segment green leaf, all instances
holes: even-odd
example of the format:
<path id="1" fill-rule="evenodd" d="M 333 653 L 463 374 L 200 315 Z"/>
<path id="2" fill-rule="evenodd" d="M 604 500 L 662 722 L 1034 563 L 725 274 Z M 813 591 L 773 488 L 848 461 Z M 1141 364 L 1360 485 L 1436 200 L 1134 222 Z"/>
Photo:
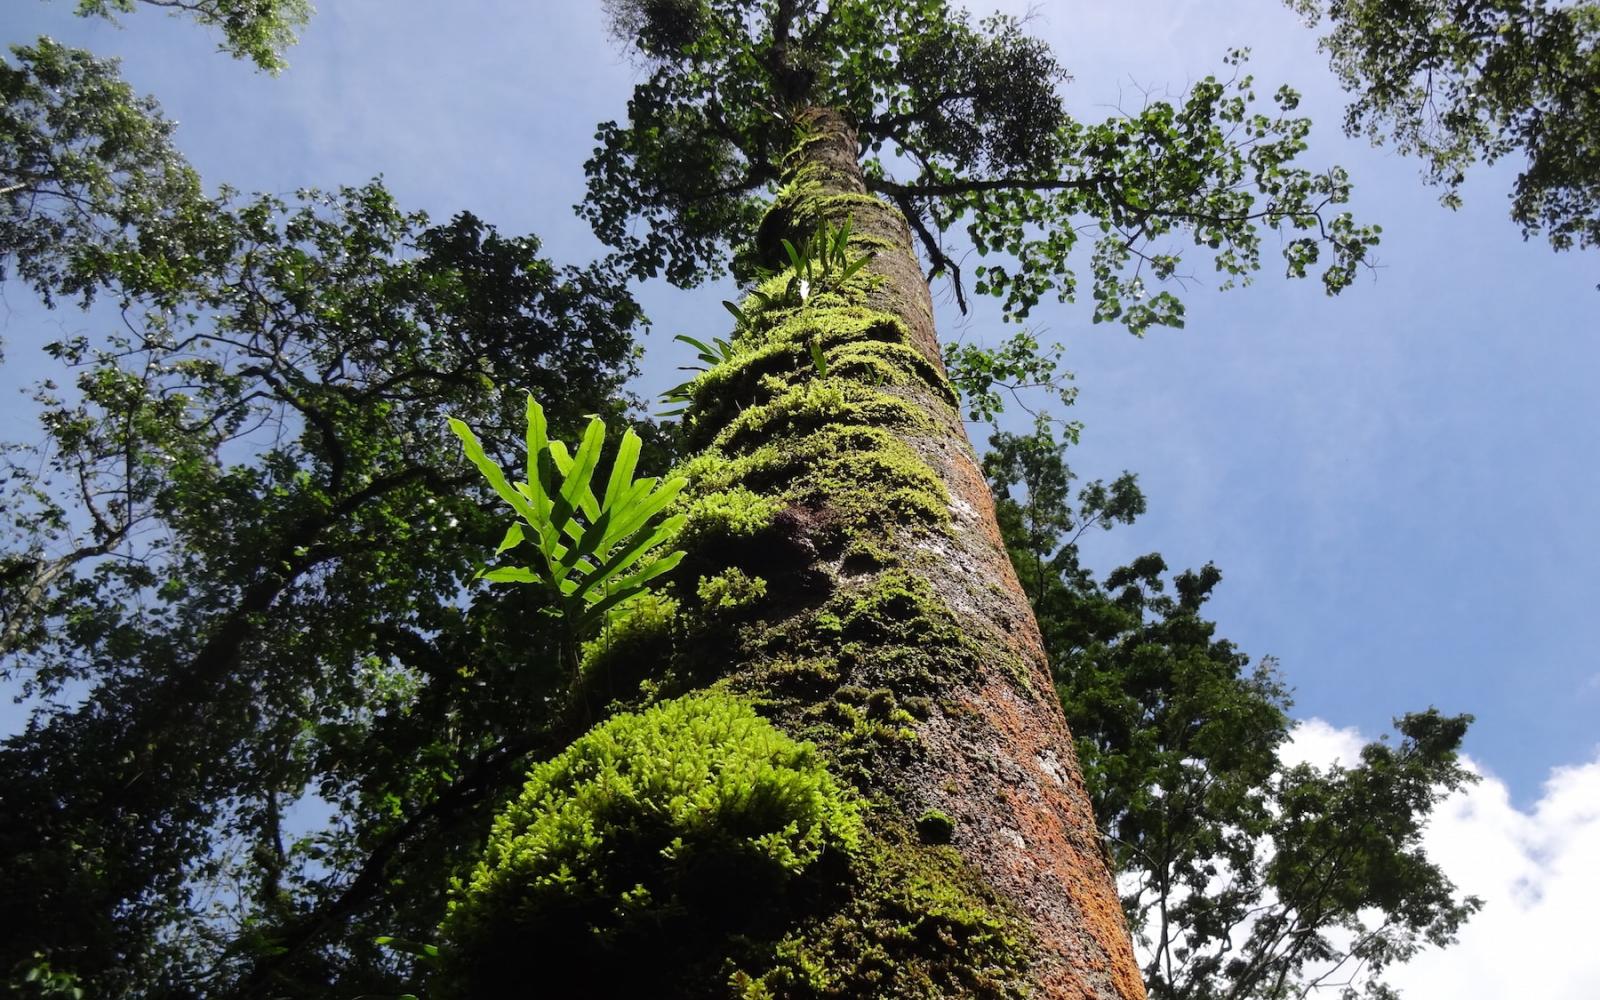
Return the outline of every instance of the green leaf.
<path id="1" fill-rule="evenodd" d="M 644 589 L 643 585 L 676 567 L 686 553 L 680 550 L 652 562 L 636 573 L 614 584 L 615 589 L 604 598 L 590 606 L 580 619 L 587 629 L 604 621 L 605 613 L 613 607 L 638 594 Z"/>
<path id="2" fill-rule="evenodd" d="M 616 544 L 629 536 L 667 506 L 687 484 L 687 479 L 675 478 L 662 485 L 654 494 L 644 497 L 637 502 L 625 505 L 613 522 L 611 529 L 604 537 L 601 544 L 607 546 Z"/>
<path id="3" fill-rule="evenodd" d="M 825 378 L 827 374 L 827 362 L 822 349 L 820 337 L 813 337 L 809 343 L 809 350 L 818 378 Z"/>
<path id="4" fill-rule="evenodd" d="M 678 334 L 674 339 L 694 347 L 697 351 L 699 360 L 708 365 L 714 366 L 723 362 L 731 352 L 729 345 L 719 338 L 714 339 L 717 349 L 702 341 L 684 334 Z M 691 367 L 683 370 L 701 370 Z M 724 304 L 731 307 L 733 303 L 725 302 Z"/>
<path id="5" fill-rule="evenodd" d="M 591 596 L 594 587 L 604 583 L 627 569 L 645 553 L 675 536 L 686 521 L 686 515 L 678 515 L 661 523 L 655 531 L 650 533 L 640 532 L 597 570 L 577 589 L 576 594 L 590 600 L 598 599 Z"/>
<path id="6" fill-rule="evenodd" d="M 598 464 L 605 435 L 605 424 L 598 418 L 593 418 L 590 422 L 580 443 L 578 452 L 569 469 L 564 470 L 565 480 L 562 491 L 562 498 L 591 518 L 599 515 L 598 505 L 591 488 L 591 478 Z"/>
<path id="7" fill-rule="evenodd" d="M 526 402 L 526 481 L 532 489 L 527 495 L 541 517 L 548 517 L 550 501 L 547 493 L 543 490 L 540 463 L 548 450 L 548 440 L 546 419 L 543 409 L 529 393 Z"/>
<path id="8" fill-rule="evenodd" d="M 492 583 L 539 583 L 544 579 L 533 570 L 527 567 L 501 567 L 485 571 L 480 574 L 480 578 Z"/>
<path id="9" fill-rule="evenodd" d="M 618 449 L 604 495 L 603 506 L 608 509 L 613 507 L 624 493 L 629 484 L 633 483 L 633 476 L 641 450 L 642 442 L 636 432 L 630 428 L 624 434 Z"/>
<path id="10" fill-rule="evenodd" d="M 464 422 L 452 417 L 447 419 L 449 427 L 463 443 L 463 449 L 467 457 L 478 469 L 498 495 L 530 523 L 537 523 L 539 519 L 538 513 L 509 482 L 498 465 L 486 455 L 478 438 Z"/>
<path id="11" fill-rule="evenodd" d="M 872 255 L 867 255 L 849 264 L 842 273 L 839 280 L 841 283 L 851 277 L 858 272 L 872 260 Z"/>
<path id="12" fill-rule="evenodd" d="M 520 545 L 524 540 L 524 530 L 522 521 L 514 521 L 507 530 L 502 541 L 495 551 L 495 555 L 498 556 Z"/>

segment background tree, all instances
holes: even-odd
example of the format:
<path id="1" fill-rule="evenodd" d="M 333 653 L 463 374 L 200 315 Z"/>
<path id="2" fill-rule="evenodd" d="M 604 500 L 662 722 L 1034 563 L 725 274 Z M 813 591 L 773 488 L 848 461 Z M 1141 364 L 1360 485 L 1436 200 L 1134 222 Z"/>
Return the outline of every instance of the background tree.
<path id="1" fill-rule="evenodd" d="M 1262 234 L 1280 231 L 1286 272 L 1302 277 L 1318 264 L 1330 293 L 1347 285 L 1378 234 L 1336 209 L 1350 197 L 1349 179 L 1338 167 L 1316 172 L 1297 163 L 1311 122 L 1292 115 L 1299 97 L 1286 86 L 1275 93 L 1271 112 L 1254 107 L 1255 82 L 1242 72 L 1242 52 L 1227 56 L 1229 79 L 1203 79 L 1178 104 L 1155 100 L 1137 114 L 1086 124 L 1065 114 L 1058 91 L 1067 71 L 1013 19 L 996 15 L 979 24 L 941 0 L 779 0 L 759 5 L 723 0 L 619 0 L 612 4 L 618 36 L 645 62 L 651 75 L 633 92 L 627 126 L 605 122 L 589 165 L 590 191 L 580 211 L 641 277 L 661 274 L 684 287 L 720 273 L 733 248 L 750 247 L 793 137 L 792 110 L 811 102 L 831 107 L 849 121 L 861 145 L 867 190 L 893 203 L 911 223 L 932 277 L 947 275 L 964 307 L 963 251 L 945 243 L 958 234 L 988 262 L 974 270 L 972 290 L 999 298 L 1007 315 L 1022 317 L 1048 291 L 1069 302 L 1080 292 L 1073 254 L 1082 233 L 1092 234 L 1088 284 L 1097 320 L 1119 319 L 1137 332 L 1153 324 L 1182 325 L 1182 304 L 1159 283 L 1188 275 L 1187 253 L 1209 254 L 1228 285 L 1260 270 Z M 756 261 L 735 259 L 735 272 L 747 275 Z"/>
<path id="2" fill-rule="evenodd" d="M 79 16 L 95 16 L 114 20 L 119 13 L 133 13 L 141 4 L 151 8 L 170 10 L 176 16 L 185 16 L 222 34 L 219 49 L 241 59 L 251 61 L 260 68 L 274 73 L 286 67 L 282 52 L 297 41 L 295 32 L 306 23 L 313 10 L 308 0 L 75 0 Z"/>
<path id="3" fill-rule="evenodd" d="M 1519 153 L 1526 159 L 1512 192 L 1511 215 L 1527 236 L 1543 230 L 1556 250 L 1600 245 L 1600 6 L 1589 0 L 1555 3 L 1544 0 L 1411 0 L 1401 3 L 1372 0 L 1287 0 L 1314 25 L 1326 17 L 1330 27 L 1321 44 L 1342 84 L 1356 95 L 1346 114 L 1346 131 L 1393 142 L 1400 151 L 1423 158 L 1428 182 L 1445 187 L 1444 204 L 1455 208 L 1467 169 L 1480 160 L 1490 163 Z"/>
<path id="4" fill-rule="evenodd" d="M 237 986 L 342 995 L 391 982 L 398 958 L 373 943 L 381 933 L 416 935 L 437 923 L 451 858 L 482 834 L 473 821 L 525 752 L 562 726 L 558 710 L 568 679 L 554 664 L 539 601 L 524 593 L 490 593 L 472 577 L 496 528 L 491 506 L 443 426 L 446 413 L 472 420 L 497 450 L 519 433 L 523 386 L 550 398 L 553 425 L 566 430 L 584 413 L 622 411 L 640 312 L 609 270 L 552 266 L 533 237 L 507 238 L 465 212 L 442 226 L 400 210 L 377 182 L 328 195 L 187 202 L 185 267 L 146 250 L 151 229 L 108 230 L 90 214 L 52 236 L 60 260 L 94 259 L 94 280 L 121 304 L 121 326 L 48 345 L 63 374 L 37 389 L 44 441 L 7 444 L 0 476 L 7 499 L 0 565 L 0 655 L 5 677 L 38 704 L 28 728 L 0 748 L 0 811 L 11 818 L 0 837 L 0 888 L 9 928 L 0 963 L 24 976 L 40 959 L 97 995 L 221 994 Z M 83 272 L 35 272 L 46 290 L 63 290 Z"/>
<path id="5" fill-rule="evenodd" d="M 13 47 L 12 61 L 0 60 L 0 280 L 14 273 L 50 303 L 59 295 L 90 298 L 103 281 L 106 254 L 135 244 L 162 268 L 184 267 L 184 224 L 192 210 L 203 211 L 199 179 L 171 143 L 172 129 L 151 98 L 139 98 L 120 77 L 116 63 L 41 38 L 35 45 Z"/>
<path id="6" fill-rule="evenodd" d="M 1480 903 L 1462 897 L 1420 848 L 1419 836 L 1434 804 L 1472 778 L 1456 757 L 1470 717 L 1444 717 L 1432 709 L 1397 719 L 1398 743 L 1373 742 L 1354 761 L 1324 769 L 1286 763 L 1280 753 L 1291 736 L 1288 693 L 1272 660 L 1251 663 L 1202 613 L 1222 574 L 1212 565 L 1165 579 L 1167 567 L 1160 555 L 1145 555 L 1097 580 L 1081 563 L 1077 543 L 1085 531 L 1134 521 L 1146 504 L 1132 476 L 1087 484 L 1072 497 L 1072 475 L 1047 425 L 1027 435 L 997 433 L 985 458 L 1003 533 L 1044 634 L 1056 683 L 1129 915 L 1147 957 L 1143 972 L 1151 997 L 1191 1000 L 1304 997 L 1326 988 L 1350 996 L 1390 996 L 1382 973 L 1427 945 L 1444 946 Z"/>

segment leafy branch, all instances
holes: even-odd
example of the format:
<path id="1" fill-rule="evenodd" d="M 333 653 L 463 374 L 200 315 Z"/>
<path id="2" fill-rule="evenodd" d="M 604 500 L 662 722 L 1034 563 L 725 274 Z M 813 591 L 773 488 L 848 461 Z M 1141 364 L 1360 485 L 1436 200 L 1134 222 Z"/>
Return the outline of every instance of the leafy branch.
<path id="1" fill-rule="evenodd" d="M 1058 344 L 1042 346 L 1034 334 L 1025 329 L 994 348 L 964 343 L 947 345 L 944 360 L 951 382 L 959 391 L 965 404 L 967 420 L 992 422 L 1004 409 L 1002 391 L 1008 393 L 1021 409 L 1037 418 L 1041 415 L 1024 401 L 1022 393 L 1032 390 L 1043 390 L 1067 407 L 1075 402 L 1077 390 L 1072 384 L 1073 373 L 1062 366 L 1063 348 Z M 1079 425 L 1075 422 L 1059 421 L 1071 441 L 1076 442 Z"/>

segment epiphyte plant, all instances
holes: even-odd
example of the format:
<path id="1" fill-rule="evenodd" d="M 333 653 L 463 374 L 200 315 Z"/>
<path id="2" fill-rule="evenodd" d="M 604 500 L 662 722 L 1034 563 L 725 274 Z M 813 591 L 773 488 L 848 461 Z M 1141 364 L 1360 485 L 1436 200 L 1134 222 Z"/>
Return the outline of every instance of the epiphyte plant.
<path id="1" fill-rule="evenodd" d="M 853 260 L 848 256 L 852 222 L 847 218 L 836 229 L 824 221 L 813 237 L 802 239 L 798 245 L 785 238 L 780 242 L 793 270 L 780 296 L 756 288 L 749 294 L 760 309 L 787 308 L 804 305 L 814 290 L 838 287 L 865 267 L 874 255 L 870 253 Z M 722 338 L 715 338 L 709 343 L 681 334 L 673 338 L 694 348 L 701 365 L 680 366 L 680 370 L 701 372 L 729 361 L 735 352 L 730 342 Z M 662 402 L 681 405 L 658 416 L 679 416 L 691 400 L 694 378 L 663 392 Z M 757 315 L 728 300 L 722 303 L 734 318 L 738 332 L 755 329 Z M 826 377 L 826 364 L 821 355 L 820 344 L 812 343 L 809 348 L 819 377 Z"/>
<path id="2" fill-rule="evenodd" d="M 654 580 L 674 568 L 684 556 L 684 551 L 661 552 L 683 525 L 685 516 L 660 517 L 688 482 L 684 478 L 634 478 L 642 441 L 631 428 L 623 433 L 602 492 L 593 488 L 606 435 L 604 421 L 592 417 L 574 454 L 560 441 L 550 440 L 543 408 L 529 395 L 526 412 L 526 482 L 511 483 L 465 422 L 450 417 L 449 426 L 461 440 L 466 455 L 517 515 L 494 554 L 529 553 L 527 565 L 502 566 L 480 573 L 488 581 L 537 584 L 548 590 L 567 633 L 569 652 L 575 655 L 576 642 L 602 624 L 608 611 L 643 592 Z"/>
<path id="3" fill-rule="evenodd" d="M 852 260 L 848 253 L 852 222 L 847 218 L 836 229 L 824 221 L 812 237 L 804 238 L 797 244 L 783 238 L 780 242 L 790 265 L 791 273 L 780 295 L 754 288 L 749 294 L 761 309 L 798 307 L 805 304 L 813 292 L 837 288 L 867 265 L 875 256 L 871 252 Z M 755 328 L 755 315 L 727 300 L 722 304 L 733 314 L 740 330 Z M 763 271 L 758 274 L 758 284 L 775 274 Z"/>
<path id="4" fill-rule="evenodd" d="M 815 286 L 826 284 L 837 287 L 861 270 L 873 257 L 870 253 L 852 261 L 848 257 L 848 246 L 851 233 L 851 222 L 846 218 L 836 230 L 824 221 L 814 237 L 801 240 L 798 246 L 785 238 L 780 242 L 794 272 L 784 294 L 789 301 L 804 304 Z"/>
<path id="5" fill-rule="evenodd" d="M 722 338 L 713 338 L 710 344 L 684 334 L 678 334 L 673 339 L 693 347 L 701 364 L 679 366 L 679 370 L 699 373 L 726 362 L 734 356 L 734 350 L 730 342 Z M 690 390 L 696 378 L 692 378 L 662 393 L 662 402 L 682 404 L 678 409 L 662 412 L 657 415 L 662 417 L 681 415 L 694 396 Z M 743 321 L 743 316 L 732 302 L 724 301 L 725 306 Z"/>

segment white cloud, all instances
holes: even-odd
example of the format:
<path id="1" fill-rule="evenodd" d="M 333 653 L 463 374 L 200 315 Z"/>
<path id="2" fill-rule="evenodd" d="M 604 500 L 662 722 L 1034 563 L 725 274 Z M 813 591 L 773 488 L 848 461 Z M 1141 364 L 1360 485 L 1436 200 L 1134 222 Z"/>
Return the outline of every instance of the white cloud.
<path id="1" fill-rule="evenodd" d="M 1590 915 L 1600 891 L 1600 755 L 1588 764 L 1553 769 L 1538 800 L 1525 810 L 1514 805 L 1505 784 L 1469 759 L 1467 763 L 1483 780 L 1440 803 L 1424 837 L 1426 850 L 1463 892 L 1479 896 L 1486 905 L 1462 930 L 1458 944 L 1446 950 L 1427 950 L 1387 977 L 1407 1000 L 1460 1000 L 1464 998 L 1538 997 L 1542 1000 L 1593 1000 L 1600 978 L 1600 950 L 1587 942 Z M 1287 760 L 1326 764 L 1338 758 L 1350 764 L 1363 740 L 1355 730 L 1337 728 L 1314 718 L 1299 724 L 1283 755 Z"/>
<path id="2" fill-rule="evenodd" d="M 1279 749 L 1279 758 L 1289 765 L 1307 763 L 1322 767 L 1337 763 L 1348 767 L 1358 762 L 1359 749 L 1368 741 L 1354 728 L 1337 728 L 1320 719 L 1315 718 L 1297 722 L 1290 741 Z"/>

